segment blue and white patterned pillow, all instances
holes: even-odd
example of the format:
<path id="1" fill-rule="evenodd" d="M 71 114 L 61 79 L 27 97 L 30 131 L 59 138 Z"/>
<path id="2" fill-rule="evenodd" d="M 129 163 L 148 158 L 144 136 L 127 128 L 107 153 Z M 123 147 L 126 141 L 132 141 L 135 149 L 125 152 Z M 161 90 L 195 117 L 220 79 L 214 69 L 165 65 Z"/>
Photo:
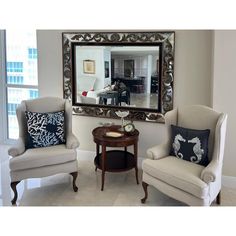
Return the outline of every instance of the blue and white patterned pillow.
<path id="1" fill-rule="evenodd" d="M 61 111 L 49 113 L 39 113 L 27 111 L 24 113 L 26 114 L 27 124 L 28 133 L 26 149 L 27 148 L 46 147 L 54 145 L 64 144 L 65 142 L 65 138 L 64 117 L 64 111 Z"/>

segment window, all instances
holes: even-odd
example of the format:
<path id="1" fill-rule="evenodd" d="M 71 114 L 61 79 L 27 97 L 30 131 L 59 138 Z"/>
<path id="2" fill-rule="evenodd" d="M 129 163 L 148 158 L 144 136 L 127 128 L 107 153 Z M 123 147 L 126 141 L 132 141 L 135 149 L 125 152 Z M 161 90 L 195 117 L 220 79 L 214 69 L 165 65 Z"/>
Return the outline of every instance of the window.
<path id="1" fill-rule="evenodd" d="M 7 72 L 23 72 L 23 62 L 7 62 Z"/>
<path id="2" fill-rule="evenodd" d="M 23 84 L 23 76 L 13 76 L 9 75 L 8 77 L 7 75 L 7 83 L 10 84 Z"/>
<path id="3" fill-rule="evenodd" d="M 28 48 L 28 58 L 31 59 L 37 59 L 37 49 L 35 48 Z"/>
<path id="4" fill-rule="evenodd" d="M 20 104 L 22 100 L 32 99 L 38 97 L 38 89 L 37 66 L 37 58 L 36 35 L 36 31 L 30 32 L 5 30 L 6 60 L 6 80 L 5 78 L 7 101 L 6 107 L 7 125 L 8 123 L 7 132 L 7 139 L 14 139 L 18 138 L 18 124 L 16 114 L 16 107 Z"/>
<path id="5" fill-rule="evenodd" d="M 8 103 L 8 115 L 14 115 L 12 116 L 16 115 L 16 108 L 18 104 Z"/>
<path id="6" fill-rule="evenodd" d="M 31 99 L 39 97 L 38 96 L 38 90 L 29 90 L 29 96 Z"/>

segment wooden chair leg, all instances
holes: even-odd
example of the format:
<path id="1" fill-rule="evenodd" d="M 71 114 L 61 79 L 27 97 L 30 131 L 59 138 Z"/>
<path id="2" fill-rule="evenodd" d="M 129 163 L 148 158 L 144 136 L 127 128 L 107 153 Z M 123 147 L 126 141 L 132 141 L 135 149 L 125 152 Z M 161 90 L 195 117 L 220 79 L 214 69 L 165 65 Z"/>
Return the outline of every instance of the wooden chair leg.
<path id="1" fill-rule="evenodd" d="M 216 198 L 216 202 L 219 206 L 221 203 L 221 191 L 220 191 L 217 196 Z"/>
<path id="2" fill-rule="evenodd" d="M 16 202 L 18 197 L 17 188 L 16 187 L 19 182 L 20 184 L 20 181 L 15 181 L 17 182 L 11 182 L 11 184 L 10 184 L 12 191 L 13 189 L 14 195 L 14 196 L 12 200 L 11 201 L 12 205 L 16 205 Z"/>
<path id="3" fill-rule="evenodd" d="M 73 182 L 73 188 L 74 192 L 77 192 L 78 191 L 78 187 L 76 185 L 76 181 L 78 174 L 78 172 L 74 172 L 69 174 L 72 175 L 73 179 L 73 180 L 72 184 Z"/>
<path id="4" fill-rule="evenodd" d="M 142 182 L 142 184 L 144 191 L 145 195 L 144 198 L 141 199 L 141 202 L 144 204 L 145 203 L 148 196 L 148 191 L 147 190 L 148 184 L 144 182 Z"/>

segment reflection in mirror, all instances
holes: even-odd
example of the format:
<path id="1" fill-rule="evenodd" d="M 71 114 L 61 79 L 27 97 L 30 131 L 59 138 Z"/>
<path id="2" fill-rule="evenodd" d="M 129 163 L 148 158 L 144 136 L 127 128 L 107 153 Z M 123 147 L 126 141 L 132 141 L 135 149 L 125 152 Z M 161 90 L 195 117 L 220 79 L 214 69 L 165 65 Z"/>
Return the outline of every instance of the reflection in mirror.
<path id="1" fill-rule="evenodd" d="M 100 46 L 93 46 L 75 45 L 74 48 L 75 74 L 76 103 L 93 104 L 113 106 L 120 106 L 125 107 L 127 106 L 139 108 L 145 108 L 158 109 L 159 83 L 159 75 L 160 67 L 159 63 L 160 57 L 160 53 L 159 46 L 112 46 L 108 45 Z"/>

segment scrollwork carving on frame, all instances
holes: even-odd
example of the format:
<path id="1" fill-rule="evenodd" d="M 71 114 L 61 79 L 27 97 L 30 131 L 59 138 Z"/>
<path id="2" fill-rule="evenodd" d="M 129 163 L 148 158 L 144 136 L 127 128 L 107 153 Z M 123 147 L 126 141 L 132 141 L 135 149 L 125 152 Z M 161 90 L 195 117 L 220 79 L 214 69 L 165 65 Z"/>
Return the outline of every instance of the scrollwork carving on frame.
<path id="1" fill-rule="evenodd" d="M 147 44 L 151 45 L 156 44 L 160 45 L 161 51 L 161 62 L 162 60 L 161 73 L 160 105 L 159 110 L 142 108 L 124 107 L 102 106 L 86 104 L 73 105 L 73 114 L 111 118 L 117 118 L 114 111 L 121 110 L 127 110 L 131 111 L 127 119 L 143 121 L 160 122 L 164 122 L 164 114 L 173 108 L 173 91 L 174 69 L 174 32 L 65 32 L 62 33 L 63 65 L 64 98 L 72 100 L 72 96 L 73 90 L 72 86 L 73 73 L 72 50 L 72 44 L 77 43 L 83 45 L 95 45 L 97 44 L 102 45 L 117 44 L 115 45 L 123 44 L 130 45 L 134 44 L 138 45 Z"/>

